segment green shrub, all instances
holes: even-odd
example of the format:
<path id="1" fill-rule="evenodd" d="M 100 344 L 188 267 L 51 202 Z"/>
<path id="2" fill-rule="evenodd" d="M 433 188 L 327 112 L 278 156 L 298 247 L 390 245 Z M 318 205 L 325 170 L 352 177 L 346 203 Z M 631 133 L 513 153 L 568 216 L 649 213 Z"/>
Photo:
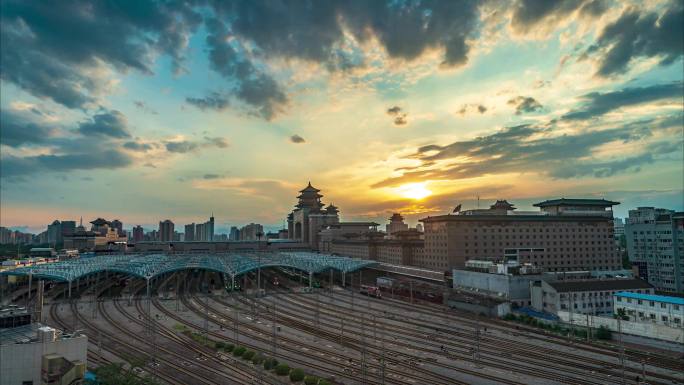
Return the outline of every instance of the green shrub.
<path id="1" fill-rule="evenodd" d="M 215 347 L 218 349 L 224 349 L 226 345 L 226 343 L 222 341 L 216 341 L 215 343 Z"/>
<path id="2" fill-rule="evenodd" d="M 604 340 L 610 340 L 612 337 L 612 331 L 605 326 L 600 326 L 596 331 L 595 336 L 597 339 Z"/>
<path id="3" fill-rule="evenodd" d="M 305 385 L 317 385 L 319 381 L 318 377 L 314 376 L 305 376 L 304 381 Z"/>
<path id="4" fill-rule="evenodd" d="M 517 318 L 514 314 L 510 313 L 508 313 L 502 318 L 505 320 L 509 321 L 513 321 L 517 320 Z"/>
<path id="5" fill-rule="evenodd" d="M 226 344 L 224 348 L 223 349 L 228 352 L 232 352 L 234 350 L 235 346 L 232 344 Z"/>
<path id="6" fill-rule="evenodd" d="M 292 382 L 296 382 L 301 381 L 304 379 L 305 375 L 303 370 L 299 368 L 295 368 L 297 369 L 292 369 L 292 371 L 290 373 L 290 379 Z"/>
<path id="7" fill-rule="evenodd" d="M 246 360 L 250 360 L 255 356 L 255 352 L 251 350 L 248 350 L 242 354 L 242 359 Z"/>
<path id="8" fill-rule="evenodd" d="M 325 379 L 320 379 L 319 383 L 317 384 L 320 385 L 332 385 L 331 382 Z"/>
<path id="9" fill-rule="evenodd" d="M 289 374 L 290 370 L 289 366 L 287 364 L 281 363 L 276 366 L 275 369 L 276 374 L 281 376 Z"/>
<path id="10" fill-rule="evenodd" d="M 239 357 L 243 355 L 245 353 L 246 349 L 245 347 L 239 346 L 233 350 L 233 355 L 237 357 Z"/>
<path id="11" fill-rule="evenodd" d="M 262 355 L 258 354 L 256 354 L 252 359 L 252 363 L 255 365 L 260 365 L 263 361 L 264 363 L 264 358 Z"/>
<path id="12" fill-rule="evenodd" d="M 263 363 L 264 369 L 269 370 L 273 369 L 278 365 L 278 361 L 274 358 L 266 358 Z"/>

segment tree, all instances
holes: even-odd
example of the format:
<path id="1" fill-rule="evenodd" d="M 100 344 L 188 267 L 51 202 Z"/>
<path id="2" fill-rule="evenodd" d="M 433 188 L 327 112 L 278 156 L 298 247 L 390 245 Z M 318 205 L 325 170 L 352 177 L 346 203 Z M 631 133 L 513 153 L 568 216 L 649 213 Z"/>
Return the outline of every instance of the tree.
<path id="1" fill-rule="evenodd" d="M 289 374 L 290 370 L 289 366 L 287 364 L 281 363 L 276 366 L 275 369 L 276 374 L 281 376 Z"/>
<path id="2" fill-rule="evenodd" d="M 305 385 L 317 385 L 319 382 L 319 378 L 315 376 L 306 376 L 304 379 L 304 381 Z"/>
<path id="3" fill-rule="evenodd" d="M 602 340 L 608 340 L 612 339 L 612 331 L 608 328 L 605 326 L 600 326 L 597 330 L 595 334 L 596 338 Z"/>
<path id="4" fill-rule="evenodd" d="M 299 368 L 295 368 L 297 369 L 292 369 L 290 373 L 290 379 L 292 382 L 296 382 L 301 381 L 304 379 L 305 375 L 303 370 Z"/>
<path id="5" fill-rule="evenodd" d="M 239 357 L 243 355 L 245 353 L 246 349 L 245 347 L 239 346 L 233 350 L 233 355 L 237 357 Z"/>
<path id="6" fill-rule="evenodd" d="M 255 354 L 255 352 L 251 350 L 246 350 L 242 355 L 242 359 L 246 360 L 247 361 L 252 360 Z"/>

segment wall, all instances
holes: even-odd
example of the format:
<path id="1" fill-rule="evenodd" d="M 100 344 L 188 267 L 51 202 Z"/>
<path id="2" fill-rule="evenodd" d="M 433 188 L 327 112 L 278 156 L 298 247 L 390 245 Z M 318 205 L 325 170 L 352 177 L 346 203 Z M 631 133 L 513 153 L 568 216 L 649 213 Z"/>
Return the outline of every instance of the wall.
<path id="1" fill-rule="evenodd" d="M 627 321 L 621 321 L 621 328 L 623 333 L 673 342 L 684 343 L 684 329 L 680 329 L 672 328 L 667 326 L 650 323 L 643 323 Z M 618 332 L 618 320 L 612 318 L 578 314 L 572 313 L 572 324 L 580 326 L 588 326 L 594 328 L 598 328 L 604 325 L 614 332 Z M 559 311 L 558 316 L 563 322 L 570 323 L 570 312 Z"/>
<path id="2" fill-rule="evenodd" d="M 454 285 L 470 288 L 476 288 L 489 294 L 495 296 L 499 293 L 503 293 L 503 298 L 515 301 L 525 301 L 527 303 L 530 299 L 530 281 L 540 279 L 540 275 L 520 276 L 498 274 L 494 274 L 463 270 L 453 270 L 453 277 Z"/>

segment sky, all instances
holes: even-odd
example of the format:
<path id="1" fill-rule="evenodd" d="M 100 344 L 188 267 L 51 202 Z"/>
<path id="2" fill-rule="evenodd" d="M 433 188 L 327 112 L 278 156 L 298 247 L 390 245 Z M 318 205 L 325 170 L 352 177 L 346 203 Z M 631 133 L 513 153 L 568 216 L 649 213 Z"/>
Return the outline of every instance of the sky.
<path id="1" fill-rule="evenodd" d="M 563 197 L 611 199 L 622 203 L 613 209 L 619 217 L 638 206 L 657 206 L 684 211 L 684 7 L 682 1 L 400 1 L 172 1 L 116 2 L 0 0 L 0 225 L 38 232 L 55 219 L 89 221 L 97 217 L 122 220 L 126 229 L 138 224 L 151 228 L 167 217 L 178 225 L 206 221 L 213 211 L 219 232 L 251 221 L 278 228 L 296 203 L 296 195 L 309 181 L 323 192 L 323 203 L 339 206 L 342 220 L 374 220 L 384 224 L 392 212 L 401 212 L 412 225 L 425 216 L 448 213 L 457 203 L 471 209 L 503 198 L 528 211 L 536 201 Z"/>

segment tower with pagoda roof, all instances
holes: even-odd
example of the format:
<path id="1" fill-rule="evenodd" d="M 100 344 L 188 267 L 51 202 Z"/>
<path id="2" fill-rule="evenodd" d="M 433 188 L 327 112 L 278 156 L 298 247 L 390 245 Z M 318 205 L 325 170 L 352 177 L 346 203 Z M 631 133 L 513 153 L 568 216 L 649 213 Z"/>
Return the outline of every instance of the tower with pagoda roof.
<path id="1" fill-rule="evenodd" d="M 308 244 L 313 249 L 318 249 L 318 234 L 320 230 L 330 225 L 339 224 L 339 211 L 337 207 L 331 204 L 327 206 L 320 200 L 323 196 L 318 189 L 312 186 L 310 181 L 305 188 L 299 191 L 298 201 L 293 211 L 287 216 L 288 230 L 288 238 Z"/>

